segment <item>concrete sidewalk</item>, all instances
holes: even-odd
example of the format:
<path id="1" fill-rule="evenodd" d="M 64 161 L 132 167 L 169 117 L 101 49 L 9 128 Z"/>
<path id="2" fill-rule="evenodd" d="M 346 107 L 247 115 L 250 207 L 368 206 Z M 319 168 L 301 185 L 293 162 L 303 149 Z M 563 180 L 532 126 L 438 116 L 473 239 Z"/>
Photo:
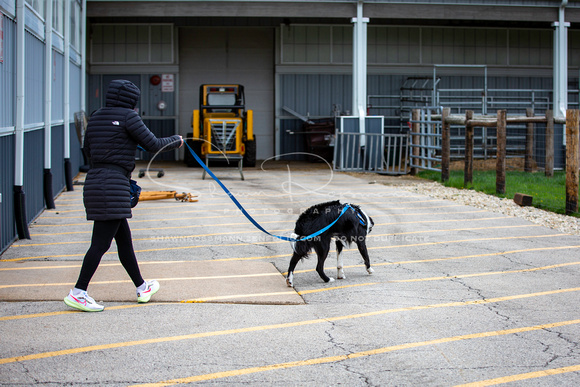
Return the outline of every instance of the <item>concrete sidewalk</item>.
<path id="1" fill-rule="evenodd" d="M 291 288 L 287 287 L 284 277 L 272 263 L 256 260 L 245 261 L 232 259 L 223 261 L 201 257 L 194 257 L 177 249 L 187 251 L 189 246 L 179 243 L 192 238 L 203 244 L 203 237 L 192 235 L 159 234 L 156 225 L 160 227 L 170 222 L 170 230 L 189 229 L 193 226 L 212 228 L 212 218 L 218 220 L 220 216 L 211 216 L 216 212 L 208 209 L 208 198 L 202 202 L 183 202 L 171 199 L 166 199 L 140 202 L 133 210 L 133 218 L 129 219 L 137 251 L 140 240 L 147 239 L 163 246 L 156 255 L 137 254 L 144 279 L 157 279 L 162 287 L 153 299 L 157 302 L 204 302 L 276 304 L 304 304 L 303 299 Z M 84 208 L 82 202 L 82 182 L 85 174 L 80 174 L 76 179 L 75 191 L 63 192 L 56 200 L 56 210 L 45 210 L 30 227 L 32 239 L 17 241 L 0 259 L 0 301 L 61 301 L 73 286 L 79 273 L 84 253 L 88 247 L 92 222 L 84 220 Z M 89 292 L 98 302 L 134 302 L 136 298 L 133 284 L 117 259 L 114 241 L 111 248 L 105 256 L 90 284 Z M 151 174 L 152 181 L 146 177 L 137 179 L 144 191 L 168 190 L 188 179 L 187 175 L 200 173 L 200 169 L 190 169 L 169 164 L 165 178 L 157 178 L 155 173 Z M 237 169 L 222 168 L 222 176 L 227 180 L 236 176 Z M 233 203 L 226 203 L 219 197 L 220 206 L 232 214 L 237 213 Z M 190 213 L 197 214 L 196 218 L 205 220 L 196 223 L 190 216 L 181 216 Z M 249 222 L 241 220 L 244 228 L 254 228 Z M 161 214 L 170 214 L 170 220 L 158 218 Z M 149 228 L 143 231 L 139 224 L 149 224 Z M 146 166 L 139 164 L 133 175 Z M 155 261 L 161 253 L 166 260 Z M 196 176 L 195 184 L 201 183 Z M 84 235 L 80 241 L 78 235 Z"/>

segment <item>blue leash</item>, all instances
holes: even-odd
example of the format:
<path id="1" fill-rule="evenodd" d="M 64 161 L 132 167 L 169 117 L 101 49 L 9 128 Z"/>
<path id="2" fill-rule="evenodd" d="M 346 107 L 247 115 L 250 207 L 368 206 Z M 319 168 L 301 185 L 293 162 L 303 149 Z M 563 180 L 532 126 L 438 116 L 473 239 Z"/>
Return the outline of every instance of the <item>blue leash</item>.
<path id="1" fill-rule="evenodd" d="M 323 233 L 333 226 L 348 209 L 352 207 L 348 204 L 345 205 L 337 219 L 327 226 L 320 230 L 308 236 L 298 239 L 283 236 L 279 236 L 272 234 L 266 230 L 256 221 L 251 217 L 235 197 L 228 189 L 213 173 L 186 142 L 185 140 L 184 143 L 187 147 L 194 158 L 205 170 L 220 186 L 246 217 L 256 228 L 269 235 L 285 241 L 294 242 L 302 241 L 311 239 Z"/>

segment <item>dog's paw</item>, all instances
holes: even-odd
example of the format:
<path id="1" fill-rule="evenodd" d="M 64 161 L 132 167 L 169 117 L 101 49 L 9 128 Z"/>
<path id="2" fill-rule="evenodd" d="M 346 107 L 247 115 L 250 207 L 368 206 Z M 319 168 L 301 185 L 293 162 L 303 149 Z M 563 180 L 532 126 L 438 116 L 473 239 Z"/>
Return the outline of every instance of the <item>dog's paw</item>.
<path id="1" fill-rule="evenodd" d="M 293 287 L 293 276 L 291 273 L 286 279 L 287 286 L 289 287 Z"/>
<path id="2" fill-rule="evenodd" d="M 339 268 L 337 271 L 337 279 L 346 279 L 346 278 L 343 268 Z"/>
<path id="3" fill-rule="evenodd" d="M 336 280 L 334 278 L 330 277 L 329 276 L 329 280 L 326 282 L 333 282 Z"/>
<path id="4" fill-rule="evenodd" d="M 366 269 L 368 270 L 367 271 L 369 275 L 373 274 L 374 273 L 374 269 L 371 267 L 370 267 Z"/>

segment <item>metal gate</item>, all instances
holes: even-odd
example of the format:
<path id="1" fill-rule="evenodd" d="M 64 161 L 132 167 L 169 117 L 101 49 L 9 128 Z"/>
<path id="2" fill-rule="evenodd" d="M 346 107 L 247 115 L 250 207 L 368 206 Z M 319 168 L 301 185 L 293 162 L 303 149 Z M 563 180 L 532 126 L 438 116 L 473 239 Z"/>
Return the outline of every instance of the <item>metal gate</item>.
<path id="1" fill-rule="evenodd" d="M 411 150 L 410 156 L 410 167 L 437 171 L 441 171 L 441 121 L 432 119 L 432 114 L 441 114 L 443 107 L 424 107 L 418 110 L 420 116 L 415 118 L 411 117 L 409 122 L 414 129 L 410 135 L 411 139 L 409 146 Z"/>
<path id="2" fill-rule="evenodd" d="M 402 175 L 408 173 L 409 165 L 409 134 L 357 133 L 336 131 L 335 139 L 334 158 L 333 164 L 335 170 L 340 171 L 365 172 L 375 172 L 392 175 Z"/>

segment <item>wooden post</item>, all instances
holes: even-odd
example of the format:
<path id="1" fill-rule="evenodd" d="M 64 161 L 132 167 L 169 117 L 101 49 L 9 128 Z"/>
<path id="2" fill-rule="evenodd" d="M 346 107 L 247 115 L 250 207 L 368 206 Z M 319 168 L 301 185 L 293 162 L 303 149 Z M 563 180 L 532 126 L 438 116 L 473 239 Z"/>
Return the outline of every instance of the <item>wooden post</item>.
<path id="1" fill-rule="evenodd" d="M 506 190 L 506 177 L 505 173 L 506 165 L 506 118 L 506 110 L 497 110 L 497 149 L 496 172 L 496 193 L 501 194 L 505 194 Z"/>
<path id="2" fill-rule="evenodd" d="M 579 122 L 579 110 L 567 110 L 566 119 L 566 214 L 569 215 L 578 212 L 579 170 Z"/>
<path id="3" fill-rule="evenodd" d="M 545 143 L 545 177 L 553 177 L 554 171 L 554 119 L 552 110 L 546 110 L 546 120 Z"/>
<path id="4" fill-rule="evenodd" d="M 412 153 L 412 156 L 419 157 L 421 149 L 418 147 L 420 144 L 420 138 L 419 134 L 420 128 L 420 123 L 416 122 L 420 120 L 420 109 L 412 109 L 412 121 L 414 121 L 411 126 L 412 144 L 414 145 Z M 418 167 L 411 167 L 411 175 L 416 175 L 418 172 Z M 417 165 L 419 164 L 419 158 L 411 158 L 412 164 Z"/>
<path id="5" fill-rule="evenodd" d="M 465 140 L 464 182 L 464 187 L 466 187 L 473 182 L 473 165 L 474 129 L 470 122 L 473 117 L 473 111 L 467 109 L 466 113 Z"/>
<path id="6" fill-rule="evenodd" d="M 524 172 L 532 172 L 533 170 L 532 161 L 533 163 L 533 154 L 534 132 L 534 123 L 529 121 L 526 125 L 527 130 L 526 135 L 525 153 Z M 526 117 L 534 117 L 534 108 L 526 108 Z"/>
<path id="7" fill-rule="evenodd" d="M 444 108 L 442 112 L 442 140 L 441 145 L 442 149 L 441 154 L 442 159 L 441 166 L 441 181 L 446 183 L 449 179 L 450 175 L 450 124 L 446 122 L 446 118 L 450 113 L 450 108 Z"/>

